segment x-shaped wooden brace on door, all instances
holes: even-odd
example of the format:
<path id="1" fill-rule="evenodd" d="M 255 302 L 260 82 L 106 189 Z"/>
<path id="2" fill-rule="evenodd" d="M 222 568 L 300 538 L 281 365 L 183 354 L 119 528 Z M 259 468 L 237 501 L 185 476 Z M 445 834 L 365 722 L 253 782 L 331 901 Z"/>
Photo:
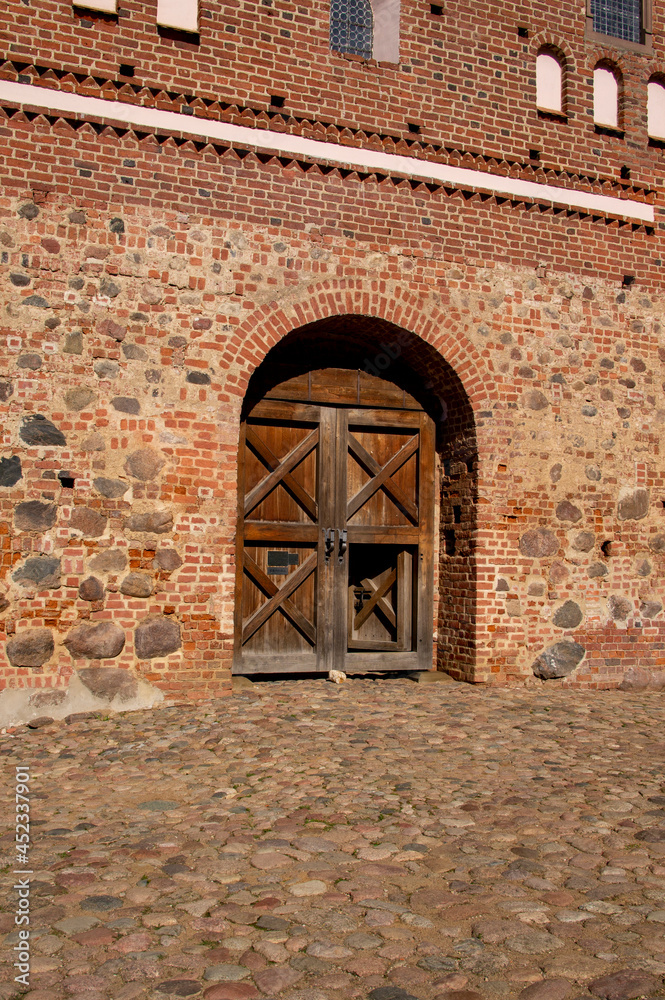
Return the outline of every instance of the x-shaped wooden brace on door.
<path id="1" fill-rule="evenodd" d="M 316 640 L 316 628 L 297 607 L 288 598 L 311 574 L 317 567 L 318 556 L 316 551 L 292 573 L 288 577 L 281 587 L 277 587 L 273 580 L 267 576 L 247 552 L 245 552 L 243 566 L 246 573 L 258 586 L 261 590 L 269 596 L 269 600 L 254 612 L 243 624 L 242 641 L 245 642 L 279 609 L 304 636 L 315 646 Z"/>
<path id="2" fill-rule="evenodd" d="M 362 446 L 353 435 L 349 434 L 348 446 L 350 452 L 363 468 L 373 476 L 347 504 L 347 519 L 350 519 L 381 487 L 413 524 L 418 524 L 418 508 L 406 495 L 400 486 L 391 478 L 419 448 L 419 434 L 414 435 L 384 466 L 380 466 L 376 461 Z"/>
<path id="3" fill-rule="evenodd" d="M 371 597 L 363 606 L 359 613 L 354 617 L 353 630 L 358 631 L 367 620 L 375 609 L 383 614 L 391 626 L 396 627 L 397 622 L 394 610 L 384 598 L 395 582 L 397 577 L 397 571 L 393 569 L 386 579 L 377 587 L 375 583 L 368 578 L 362 580 L 361 584 L 363 588 L 371 593 Z"/>
<path id="4" fill-rule="evenodd" d="M 295 479 L 291 474 L 292 470 L 317 447 L 319 440 L 319 428 L 313 430 L 281 460 L 276 456 L 265 442 L 261 440 L 253 428 L 248 425 L 246 429 L 246 442 L 271 472 L 246 495 L 244 513 L 246 517 L 264 498 L 281 483 L 314 522 L 318 520 L 318 506 L 316 501 Z"/>

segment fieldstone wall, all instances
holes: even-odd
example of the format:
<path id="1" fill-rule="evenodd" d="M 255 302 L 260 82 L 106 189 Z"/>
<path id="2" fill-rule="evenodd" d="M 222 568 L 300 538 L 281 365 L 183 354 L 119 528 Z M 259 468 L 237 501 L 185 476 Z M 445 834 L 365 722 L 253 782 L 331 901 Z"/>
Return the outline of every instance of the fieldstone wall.
<path id="1" fill-rule="evenodd" d="M 132 689 L 121 692 L 126 703 L 137 697 L 136 679 L 178 696 L 230 691 L 228 664 L 223 664 L 217 589 L 233 578 L 227 546 L 220 544 L 218 498 L 221 494 L 219 450 L 225 436 L 217 431 L 226 418 L 207 397 L 212 377 L 208 360 L 188 338 L 168 330 L 175 317 L 165 312 L 175 304 L 169 289 L 178 289 L 182 309 L 188 310 L 187 256 L 169 255 L 170 277 L 148 273 L 147 260 L 140 252 L 125 253 L 125 222 L 117 217 L 93 222 L 84 211 L 59 208 L 56 216 L 29 200 L 8 212 L 0 237 L 6 259 L 5 347 L 0 385 L 4 453 L 0 461 L 0 494 L 3 512 L 0 606 L 6 641 L 3 645 L 3 681 L 7 686 L 66 687 L 73 673 L 98 698 L 116 699 L 122 678 L 134 677 Z M 157 307 L 164 333 L 151 342 L 130 335 L 143 327 Z M 199 330 L 207 330 L 212 322 L 199 320 Z M 165 242 L 166 231 L 148 240 Z"/>
<path id="2" fill-rule="evenodd" d="M 232 644 L 237 441 L 241 406 L 248 379 L 277 341 L 302 324 L 351 313 L 388 320 L 423 341 L 432 381 L 453 370 L 463 396 L 449 399 L 444 421 L 454 424 L 463 405 L 474 426 L 462 434 L 440 433 L 441 510 L 436 631 L 440 667 L 466 680 L 612 686 L 632 669 L 652 675 L 665 667 L 663 597 L 665 558 L 665 471 L 660 445 L 665 419 L 665 340 L 654 234 L 557 213 L 534 213 L 496 202 L 329 174 L 193 146 L 157 145 L 153 138 L 72 130 L 16 117 L 0 207 L 0 280 L 2 287 L 0 502 L 0 662 L 5 686 L 64 690 L 72 678 L 114 691 L 120 669 L 174 699 L 229 693 Z M 22 147 L 47 148 L 48 158 L 27 164 Z M 94 183 L 83 175 L 92 160 L 105 169 Z"/>

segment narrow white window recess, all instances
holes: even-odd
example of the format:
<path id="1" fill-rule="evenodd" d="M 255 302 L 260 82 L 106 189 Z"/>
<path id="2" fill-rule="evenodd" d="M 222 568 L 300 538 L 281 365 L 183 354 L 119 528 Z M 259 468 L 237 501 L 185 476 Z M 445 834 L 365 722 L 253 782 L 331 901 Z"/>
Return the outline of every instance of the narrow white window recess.
<path id="1" fill-rule="evenodd" d="M 117 0 L 81 0 L 83 1 L 74 5 L 86 10 L 97 11 L 114 14 L 117 12 Z"/>
<path id="2" fill-rule="evenodd" d="M 550 51 L 542 51 L 537 55 L 536 66 L 536 101 L 538 109 L 556 113 L 563 113 L 562 87 L 563 77 L 561 61 Z"/>
<path id="3" fill-rule="evenodd" d="M 611 128 L 618 128 L 618 109 L 619 87 L 617 75 L 610 67 L 600 65 L 594 69 L 594 122 L 599 125 Z"/>
<path id="4" fill-rule="evenodd" d="M 158 0 L 157 15 L 157 22 L 160 26 L 197 34 L 199 30 L 198 19 L 198 0 Z"/>
<path id="5" fill-rule="evenodd" d="M 665 86 L 660 80 L 652 80 L 648 83 L 647 100 L 647 111 L 648 133 L 649 137 L 659 139 L 665 139 Z"/>
<path id="6" fill-rule="evenodd" d="M 378 61 L 394 63 L 399 63 L 400 4 L 400 0 L 371 0 L 373 15 L 373 26 L 372 57 Z"/>

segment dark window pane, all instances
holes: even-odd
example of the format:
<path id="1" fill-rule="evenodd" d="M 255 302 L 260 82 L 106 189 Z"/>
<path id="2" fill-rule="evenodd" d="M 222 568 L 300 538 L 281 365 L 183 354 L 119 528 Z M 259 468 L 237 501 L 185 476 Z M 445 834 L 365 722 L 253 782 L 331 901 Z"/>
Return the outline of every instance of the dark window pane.
<path id="1" fill-rule="evenodd" d="M 593 28 L 595 32 L 633 42 L 639 43 L 643 42 L 642 33 L 642 0 L 592 0 Z"/>
<path id="2" fill-rule="evenodd" d="M 367 59 L 371 58 L 372 50 L 372 10 L 369 0 L 332 0 L 330 12 L 330 48 L 335 51 L 359 55 Z"/>

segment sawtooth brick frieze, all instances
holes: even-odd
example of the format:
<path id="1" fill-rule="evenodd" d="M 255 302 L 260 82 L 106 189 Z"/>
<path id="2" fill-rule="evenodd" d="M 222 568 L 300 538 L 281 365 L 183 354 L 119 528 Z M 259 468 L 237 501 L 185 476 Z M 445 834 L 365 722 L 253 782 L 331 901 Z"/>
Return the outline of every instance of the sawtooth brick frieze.
<path id="1" fill-rule="evenodd" d="M 469 683 L 613 687 L 646 687 L 665 666 L 665 331 L 662 143 L 647 134 L 647 83 L 663 64 L 661 13 L 654 9 L 653 52 L 622 51 L 621 131 L 593 125 L 593 68 L 620 58 L 611 45 L 584 36 L 584 11 L 528 15 L 509 2 L 497 16 L 478 17 L 477 37 L 459 42 L 465 11 L 434 19 L 427 5 L 400 3 L 399 63 L 366 60 L 329 51 L 327 5 L 314 6 L 306 25 L 287 2 L 253 8 L 252 19 L 215 4 L 199 9 L 198 34 L 159 33 L 141 6 L 110 16 L 65 5 L 8 6 L 0 68 L 0 427 L 0 681 L 6 689 L 66 689 L 75 681 L 92 697 L 152 691 L 149 702 L 229 694 L 237 622 L 236 547 L 239 435 L 255 386 L 273 387 L 304 344 L 316 344 L 318 369 L 342 368 L 353 340 L 360 371 L 403 387 L 405 372 L 421 390 L 436 436 L 433 556 L 433 666 Z M 561 110 L 536 107 L 536 57 L 540 51 L 565 53 Z M 126 108 L 173 113 L 151 125 Z M 261 37 L 265 55 L 259 72 L 250 56 Z M 65 95 L 83 99 L 71 112 Z"/>

